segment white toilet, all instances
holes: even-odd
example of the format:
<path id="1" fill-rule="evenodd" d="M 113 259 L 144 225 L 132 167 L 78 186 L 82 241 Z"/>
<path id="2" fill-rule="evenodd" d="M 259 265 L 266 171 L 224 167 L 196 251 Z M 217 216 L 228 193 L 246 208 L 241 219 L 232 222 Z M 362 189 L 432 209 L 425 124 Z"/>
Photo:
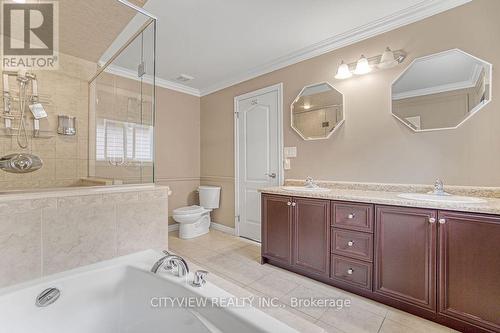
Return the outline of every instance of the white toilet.
<path id="1" fill-rule="evenodd" d="M 180 208 L 173 210 L 173 219 L 179 223 L 179 237 L 183 239 L 189 239 L 208 233 L 211 221 L 210 212 L 214 209 L 219 208 L 220 194 L 221 187 L 209 186 L 199 186 L 198 189 L 199 194 L 200 206 L 194 205 Z"/>

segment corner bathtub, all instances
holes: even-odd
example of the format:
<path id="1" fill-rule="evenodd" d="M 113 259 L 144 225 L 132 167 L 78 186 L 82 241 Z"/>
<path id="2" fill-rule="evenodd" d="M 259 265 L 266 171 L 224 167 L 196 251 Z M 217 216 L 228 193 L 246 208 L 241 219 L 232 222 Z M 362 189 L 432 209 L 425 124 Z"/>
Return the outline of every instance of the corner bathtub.
<path id="1" fill-rule="evenodd" d="M 187 332 L 191 333 L 206 332 L 212 333 L 227 332 L 245 333 L 250 332 L 297 332 L 286 325 L 255 308 L 248 305 L 241 307 L 181 307 L 177 306 L 157 307 L 159 303 L 150 300 L 165 297 L 224 299 L 234 296 L 208 282 L 201 288 L 194 288 L 183 279 L 167 273 L 153 274 L 148 271 L 162 254 L 149 250 L 54 275 L 38 280 L 0 289 L 0 331 L 12 333 L 26 333 L 30 332 L 45 333 L 126 333 Z M 59 288 L 61 296 L 52 304 L 45 307 L 36 307 L 35 298 L 44 290 L 51 287 Z M 191 272 L 189 281 L 193 281 Z"/>

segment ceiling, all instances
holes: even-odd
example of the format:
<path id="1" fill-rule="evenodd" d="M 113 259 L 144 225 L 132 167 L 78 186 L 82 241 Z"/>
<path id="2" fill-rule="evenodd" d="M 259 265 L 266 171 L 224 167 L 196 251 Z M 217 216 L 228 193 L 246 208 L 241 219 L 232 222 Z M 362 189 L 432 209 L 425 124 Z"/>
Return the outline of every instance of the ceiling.
<path id="1" fill-rule="evenodd" d="M 95 62 L 99 60 L 102 55 L 135 15 L 135 11 L 123 5 L 116 0 L 59 0 L 59 49 L 61 53 L 67 54 Z M 134 0 L 130 2 L 141 6 L 148 0 Z"/>
<path id="2" fill-rule="evenodd" d="M 201 0 L 149 0 L 143 7 L 158 18 L 157 75 L 161 83 L 182 89 L 189 93 L 203 95 L 282 67 L 332 50 L 424 18 L 470 1 L 466 0 L 305 0 L 215 0 L 211 1 Z M 139 20 L 132 20 L 115 42 L 102 57 L 103 62 L 140 26 Z M 123 56 L 114 64 L 129 69 L 137 68 L 136 57 Z M 179 83 L 175 80 L 181 73 L 194 77 L 193 81 Z"/>

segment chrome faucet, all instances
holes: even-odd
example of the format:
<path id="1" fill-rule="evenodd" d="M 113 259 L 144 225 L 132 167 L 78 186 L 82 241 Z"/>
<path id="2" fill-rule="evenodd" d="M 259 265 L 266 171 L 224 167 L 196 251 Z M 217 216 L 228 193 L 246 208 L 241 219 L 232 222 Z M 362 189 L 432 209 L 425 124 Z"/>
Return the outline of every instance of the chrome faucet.
<path id="1" fill-rule="evenodd" d="M 177 268 L 177 276 L 180 277 L 184 277 L 189 274 L 189 268 L 187 262 L 181 257 L 176 255 L 172 255 L 168 257 L 167 256 L 166 262 L 167 260 L 167 264 L 174 268 Z"/>
<path id="2" fill-rule="evenodd" d="M 318 186 L 315 182 L 313 178 L 309 176 L 307 178 L 306 176 L 305 183 L 305 187 L 308 188 L 317 188 Z"/>
<path id="3" fill-rule="evenodd" d="M 168 258 L 172 255 L 167 251 L 165 250 L 163 251 L 162 251 L 165 255 L 157 261 L 155 263 L 151 269 L 151 272 L 155 274 L 157 273 L 160 268 L 164 266 L 165 269 L 170 270 L 172 269 L 172 266 L 168 263 L 165 262 L 167 258 Z"/>
<path id="4" fill-rule="evenodd" d="M 444 184 L 442 180 L 437 178 L 434 184 L 434 190 L 428 193 L 438 195 L 447 195 L 449 194 L 444 191 Z"/>
<path id="5" fill-rule="evenodd" d="M 186 276 L 189 272 L 189 268 L 187 263 L 182 257 L 175 255 L 170 254 L 168 251 L 162 251 L 165 255 L 156 262 L 152 267 L 151 272 L 156 274 L 160 268 L 164 268 L 166 270 L 171 270 L 176 269 L 177 276 L 182 277 Z"/>

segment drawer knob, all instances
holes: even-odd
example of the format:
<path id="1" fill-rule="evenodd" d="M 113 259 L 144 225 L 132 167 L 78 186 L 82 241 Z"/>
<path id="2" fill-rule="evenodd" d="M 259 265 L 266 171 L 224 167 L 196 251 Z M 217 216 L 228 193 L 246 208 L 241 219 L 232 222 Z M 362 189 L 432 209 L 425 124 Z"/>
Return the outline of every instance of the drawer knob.
<path id="1" fill-rule="evenodd" d="M 350 248 L 351 247 L 354 245 L 354 241 L 351 240 L 347 242 L 347 244 Z"/>
<path id="2" fill-rule="evenodd" d="M 441 224 L 445 224 L 446 223 L 446 219 L 442 218 L 440 219 L 439 220 L 440 225 Z"/>
<path id="3" fill-rule="evenodd" d="M 352 268 L 350 268 L 347 270 L 347 274 L 349 275 L 352 275 L 354 271 Z"/>
<path id="4" fill-rule="evenodd" d="M 429 223 L 433 224 L 434 222 L 435 224 L 436 220 L 434 217 L 430 217 L 432 218 L 429 218 Z"/>
<path id="5" fill-rule="evenodd" d="M 354 219 L 355 215 L 356 214 L 352 213 L 347 216 L 349 220 L 350 219 Z"/>
<path id="6" fill-rule="evenodd" d="M 287 202 L 287 206 L 290 206 L 292 203 L 291 202 Z"/>

